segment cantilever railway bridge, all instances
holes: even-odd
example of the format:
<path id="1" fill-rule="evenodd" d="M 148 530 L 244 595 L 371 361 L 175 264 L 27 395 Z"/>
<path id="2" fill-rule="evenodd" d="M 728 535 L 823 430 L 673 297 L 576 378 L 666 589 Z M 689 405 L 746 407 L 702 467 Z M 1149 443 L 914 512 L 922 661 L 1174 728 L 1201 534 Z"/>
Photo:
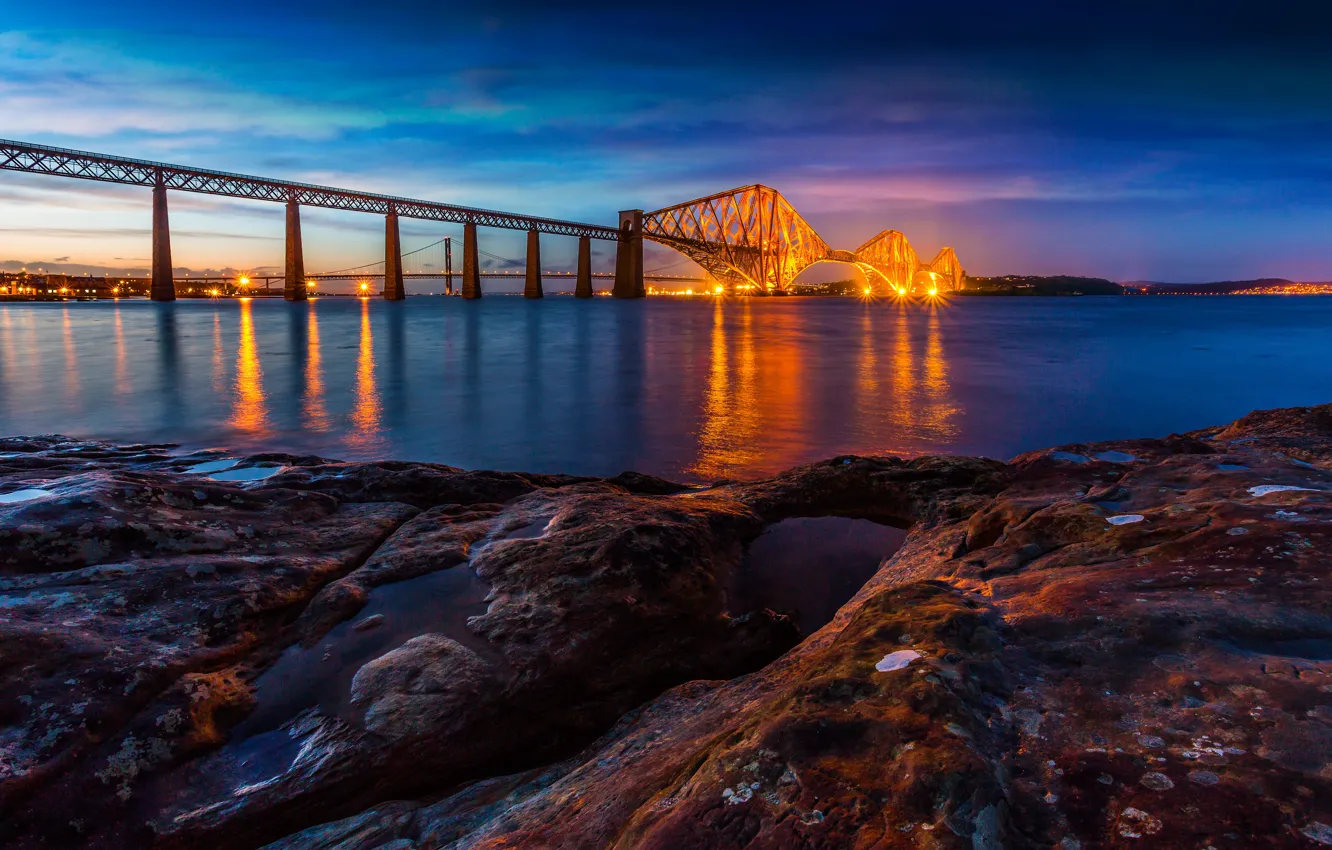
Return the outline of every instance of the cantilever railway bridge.
<path id="1" fill-rule="evenodd" d="M 167 190 L 286 203 L 286 245 L 283 293 L 288 300 L 305 300 L 307 281 L 326 276 L 305 273 L 300 220 L 301 205 L 384 215 L 385 247 L 383 270 L 364 275 L 384 278 L 383 297 L 398 301 L 406 296 L 404 277 L 418 276 L 404 271 L 398 221 L 402 217 L 463 224 L 462 297 L 480 298 L 482 277 L 496 274 L 482 270 L 477 232 L 478 226 L 526 231 L 525 296 L 538 298 L 543 296 L 540 241 L 542 234 L 578 238 L 575 296 L 592 297 L 590 239 L 616 242 L 616 261 L 612 294 L 625 299 L 644 296 L 643 239 L 671 247 L 696 262 L 729 293 L 768 294 L 785 292 L 799 273 L 818 262 L 840 262 L 858 265 L 870 280 L 896 293 L 946 292 L 960 288 L 964 272 L 952 248 L 944 248 L 931 262 L 922 264 L 902 232 L 887 229 L 853 251 L 832 249 L 776 190 L 757 183 L 646 214 L 640 210 L 620 211 L 618 227 L 561 220 L 223 172 L 18 142 L 0 140 L 0 169 L 148 187 L 153 191 L 152 299 L 173 301 L 176 293 L 172 270 Z"/>

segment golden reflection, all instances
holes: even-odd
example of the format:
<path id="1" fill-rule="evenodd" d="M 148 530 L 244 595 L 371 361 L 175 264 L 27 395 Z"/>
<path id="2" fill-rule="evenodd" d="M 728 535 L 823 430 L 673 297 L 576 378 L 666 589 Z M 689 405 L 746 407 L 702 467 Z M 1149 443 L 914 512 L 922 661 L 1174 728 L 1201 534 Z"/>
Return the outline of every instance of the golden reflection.
<path id="1" fill-rule="evenodd" d="M 880 385 L 877 368 L 878 359 L 873 321 L 875 307 L 868 304 L 862 312 L 860 324 L 860 347 L 857 366 L 857 417 L 861 421 L 878 415 L 877 398 Z"/>
<path id="2" fill-rule="evenodd" d="M 77 353 L 69 308 L 65 307 L 62 311 L 63 346 L 66 392 L 69 399 L 76 399 L 80 397 L 81 385 L 77 357 Z"/>
<path id="3" fill-rule="evenodd" d="M 252 304 L 248 299 L 242 299 L 238 301 L 240 309 L 240 328 L 234 387 L 234 405 L 230 424 L 239 431 L 255 436 L 265 436 L 270 429 L 267 406 L 263 386 L 262 366 L 258 353 L 253 323 Z"/>
<path id="4" fill-rule="evenodd" d="M 960 409 L 952 398 L 941 318 L 941 304 L 927 302 L 922 308 L 903 305 L 897 309 L 891 358 L 891 381 L 886 397 L 879 401 L 889 428 L 876 441 L 883 453 L 909 455 L 922 453 L 952 439 L 957 433 L 956 416 Z M 923 322 L 925 331 L 923 350 L 913 344 L 912 334 Z"/>
<path id="5" fill-rule="evenodd" d="M 923 366 L 924 403 L 921 416 L 921 425 L 929 430 L 932 441 L 950 440 L 956 436 L 958 430 L 955 420 L 960 409 L 951 395 L 951 387 L 948 377 L 948 363 L 944 348 L 940 304 L 930 304 L 928 309 L 927 340 Z"/>
<path id="6" fill-rule="evenodd" d="M 899 305 L 896 311 L 897 315 L 891 364 L 896 402 L 891 408 L 890 419 L 905 417 L 899 424 L 908 425 L 912 417 L 909 404 L 904 403 L 914 395 L 915 383 L 915 365 L 913 360 L 910 319 L 908 309 L 903 305 Z"/>
<path id="7" fill-rule="evenodd" d="M 767 310 L 756 319 L 755 308 L 747 298 L 727 305 L 720 298 L 714 303 L 710 366 L 702 414 L 698 460 L 688 471 L 702 478 L 711 479 L 787 467 L 804 457 L 811 414 L 805 403 L 806 353 L 802 348 L 803 310 Z M 728 335 L 725 322 L 727 310 L 740 311 L 735 332 Z"/>
<path id="8" fill-rule="evenodd" d="M 753 454 L 744 450 L 753 439 L 752 426 L 740 413 L 752 404 L 753 383 L 752 378 L 752 342 L 744 342 L 742 357 L 747 369 L 743 375 L 733 374 L 726 329 L 725 303 L 718 299 L 713 306 L 713 312 L 708 380 L 704 398 L 703 421 L 699 436 L 699 455 L 695 465 L 687 471 L 705 478 L 719 478 L 733 464 L 741 464 Z"/>
<path id="9" fill-rule="evenodd" d="M 130 382 L 128 367 L 128 357 L 124 337 L 120 304 L 116 303 L 114 311 L 115 378 L 115 391 L 117 395 L 129 394 L 132 390 Z"/>
<path id="10" fill-rule="evenodd" d="M 380 430 L 382 409 L 375 381 L 373 343 L 370 315 L 370 300 L 361 300 L 361 317 L 360 340 L 357 362 L 354 405 L 351 415 L 352 429 L 347 438 L 348 444 L 362 451 L 371 451 L 381 447 L 384 441 Z"/>
<path id="11" fill-rule="evenodd" d="M 322 377 L 321 354 L 318 323 L 314 303 L 309 303 L 307 310 L 308 333 L 307 354 L 305 363 L 303 412 L 305 427 L 313 431 L 324 432 L 331 430 L 332 426 L 324 404 L 324 396 L 325 390 Z"/>

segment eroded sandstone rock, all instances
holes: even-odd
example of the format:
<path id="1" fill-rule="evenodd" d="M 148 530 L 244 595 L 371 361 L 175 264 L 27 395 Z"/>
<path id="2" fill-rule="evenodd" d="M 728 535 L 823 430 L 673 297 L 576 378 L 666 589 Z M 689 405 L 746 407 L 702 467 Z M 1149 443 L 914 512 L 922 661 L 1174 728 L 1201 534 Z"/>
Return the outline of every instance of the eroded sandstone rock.
<path id="1" fill-rule="evenodd" d="M 367 810 L 361 817 L 399 816 L 390 829 L 347 847 L 981 847 L 1317 847 L 1332 833 L 1332 568 L 1332 407 L 1254 413 L 1230 426 L 1183 437 L 1064 447 L 1017 457 L 986 499 L 931 506 L 904 546 L 823 630 L 765 669 L 728 682 L 689 683 L 636 710 L 585 752 L 547 770 L 486 781 L 434 802 Z M 282 850 L 329 848 L 345 824 L 335 821 L 286 838 Z M 875 664 L 910 649 L 921 656 L 878 673 Z M 791 491 L 783 484 L 758 486 L 760 494 Z M 1113 525 L 1110 517 L 1141 515 L 1141 521 Z"/>
<path id="2" fill-rule="evenodd" d="M 23 442 L 25 463 L 0 469 L 0 491 L 27 485 L 92 489 L 104 501 L 134 482 L 151 534 L 91 533 L 123 553 L 111 564 L 50 538 L 5 576 L 4 594 L 27 620 L 5 634 L 6 685 L 47 688 L 35 706 L 5 692 L 5 742 L 45 740 L 44 717 L 70 727 L 21 783 L 4 785 L 7 839 L 17 847 L 81 837 L 96 845 L 318 848 L 643 847 L 1316 847 L 1332 829 L 1332 569 L 1332 406 L 1254 413 L 1228 426 L 1170 438 L 1069 446 L 1023 455 L 1006 464 L 967 458 L 834 459 L 757 482 L 690 488 L 628 476 L 602 481 L 275 458 L 290 470 L 263 482 L 196 496 L 161 446 L 123 451 L 51 439 Z M 826 514 L 912 526 L 905 544 L 824 628 L 783 654 L 795 637 L 779 615 L 728 610 L 723 581 L 748 542 L 774 521 Z M 150 592 L 102 602 L 91 627 L 64 625 L 71 599 L 53 595 L 181 572 L 215 590 L 209 605 L 238 613 L 175 664 L 137 684 L 134 701 L 78 677 L 65 694 L 53 686 L 66 664 L 101 670 L 125 609 L 159 611 L 158 640 L 180 645 L 204 613 Z M 332 659 L 351 646 L 378 647 L 345 674 L 339 706 L 305 705 L 280 727 L 235 733 L 263 710 L 263 671 Z M 384 597 L 454 576 L 481 583 L 485 605 L 411 634 L 392 611 L 373 629 L 352 629 Z M 217 501 L 268 517 L 232 549 L 210 550 L 218 530 L 198 517 Z M 80 743 L 65 718 L 89 692 L 103 701 L 95 741 Z M 335 566 L 309 566 L 312 527 L 344 533 Z M 58 803 L 76 795 L 91 802 L 76 826 Z M 306 564 L 296 591 L 282 584 L 288 562 Z M 373 525 L 387 541 L 352 546 Z M 265 575 L 232 579 L 236 560 Z M 125 666 L 104 674 L 117 687 Z"/>

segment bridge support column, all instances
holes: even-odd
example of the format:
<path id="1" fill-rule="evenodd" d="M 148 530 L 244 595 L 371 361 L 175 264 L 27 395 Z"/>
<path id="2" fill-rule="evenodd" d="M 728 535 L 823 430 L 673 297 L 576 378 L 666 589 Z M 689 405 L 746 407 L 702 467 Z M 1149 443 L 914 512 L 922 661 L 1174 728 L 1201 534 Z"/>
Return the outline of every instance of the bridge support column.
<path id="1" fill-rule="evenodd" d="M 396 211 L 391 210 L 386 217 L 385 266 L 383 297 L 387 300 L 405 300 L 405 291 L 402 266 L 398 218 Z"/>
<path id="2" fill-rule="evenodd" d="M 528 230 L 527 244 L 524 298 L 542 298 L 544 294 L 542 285 L 540 249 L 540 234 L 536 229 Z"/>
<path id="3" fill-rule="evenodd" d="M 477 227 L 475 223 L 468 222 L 464 226 L 464 236 L 462 298 L 467 299 L 478 299 L 482 297 L 482 291 L 481 287 Z"/>
<path id="4" fill-rule="evenodd" d="M 645 296 L 643 260 L 642 210 L 620 211 L 620 238 L 617 243 L 617 254 L 615 280 L 612 294 L 617 298 L 639 298 Z"/>
<path id="5" fill-rule="evenodd" d="M 577 270 L 576 284 L 574 294 L 576 298 L 589 298 L 593 297 L 591 266 L 590 236 L 581 236 L 578 243 Z"/>
<path id="6" fill-rule="evenodd" d="M 154 186 L 153 194 L 152 267 L 150 293 L 151 300 L 167 302 L 176 300 L 171 251 L 166 189 L 159 174 L 158 183 Z"/>
<path id="7" fill-rule="evenodd" d="M 446 282 L 446 295 L 452 296 L 454 293 L 452 263 L 451 238 L 446 237 L 444 240 L 444 251 Z"/>
<path id="8" fill-rule="evenodd" d="M 287 202 L 284 300 L 290 301 L 306 301 L 308 296 L 305 278 L 299 204 L 294 199 Z"/>

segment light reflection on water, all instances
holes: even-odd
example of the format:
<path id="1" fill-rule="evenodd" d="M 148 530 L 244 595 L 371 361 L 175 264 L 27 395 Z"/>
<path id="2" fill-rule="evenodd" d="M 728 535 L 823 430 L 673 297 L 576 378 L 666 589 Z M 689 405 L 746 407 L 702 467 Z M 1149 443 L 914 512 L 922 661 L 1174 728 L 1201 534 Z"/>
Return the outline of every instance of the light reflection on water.
<path id="1" fill-rule="evenodd" d="M 0 434 L 57 433 L 121 440 L 162 440 L 243 450 L 272 449 L 350 458 L 401 457 L 472 467 L 605 474 L 632 469 L 697 480 L 751 476 L 841 453 L 969 453 L 1000 457 L 1063 442 L 1163 434 L 1223 422 L 1256 408 L 1331 401 L 1332 298 L 961 299 L 942 307 L 840 299 L 582 301 L 491 297 L 476 302 L 416 297 L 400 304 L 341 297 L 290 305 L 271 300 L 0 304 Z"/>
<path id="2" fill-rule="evenodd" d="M 321 362 L 318 310 L 307 310 L 306 320 L 307 324 L 306 333 L 307 342 L 303 380 L 300 387 L 303 400 L 303 423 L 311 430 L 318 433 L 326 433 L 333 428 L 325 406 L 324 396 L 325 392 Z M 299 314 L 295 320 L 299 323 Z"/>
<path id="3" fill-rule="evenodd" d="M 354 449 L 364 456 L 375 456 L 386 444 L 380 429 L 382 409 L 376 385 L 370 299 L 362 299 L 358 349 L 354 395 L 355 400 L 347 440 Z"/>
<path id="4" fill-rule="evenodd" d="M 234 410 L 228 424 L 251 439 L 262 439 L 270 435 L 268 401 L 264 390 L 263 369 L 255 336 L 252 299 L 239 299 L 240 320 L 235 372 L 234 395 Z"/>

